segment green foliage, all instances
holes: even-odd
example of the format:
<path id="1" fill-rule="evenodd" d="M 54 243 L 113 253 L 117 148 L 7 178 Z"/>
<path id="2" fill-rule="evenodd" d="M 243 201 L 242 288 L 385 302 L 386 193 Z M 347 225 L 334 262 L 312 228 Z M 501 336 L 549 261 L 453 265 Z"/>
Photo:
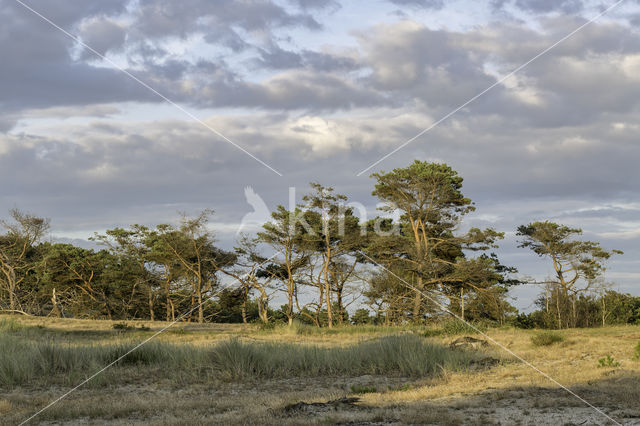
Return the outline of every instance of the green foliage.
<path id="1" fill-rule="evenodd" d="M 520 313 L 514 318 L 513 323 L 514 327 L 522 329 L 532 329 L 538 326 L 536 319 L 533 314 Z"/>
<path id="2" fill-rule="evenodd" d="M 353 385 L 350 388 L 352 393 L 357 394 L 377 393 L 377 388 L 373 386 Z"/>
<path id="3" fill-rule="evenodd" d="M 546 332 L 539 333 L 531 337 L 531 341 L 534 346 L 549 346 L 563 341 L 564 337 L 557 333 L 548 331 Z"/>
<path id="4" fill-rule="evenodd" d="M 613 356 L 609 355 L 608 355 L 604 358 L 602 358 L 598 360 L 598 368 L 608 368 L 606 367 L 613 368 L 618 367 L 620 366 L 620 362 L 616 361 Z"/>
<path id="5" fill-rule="evenodd" d="M 636 360 L 640 360 L 640 342 L 638 342 L 636 346 L 635 346 L 633 359 Z"/>
<path id="6" fill-rule="evenodd" d="M 486 331 L 486 326 L 480 323 L 476 324 L 471 324 L 462 321 L 458 319 L 451 319 L 441 323 L 442 333 L 450 336 L 462 334 L 476 334 L 480 331 Z"/>
<path id="7" fill-rule="evenodd" d="M 351 322 L 355 325 L 371 324 L 373 322 L 374 318 L 370 316 L 370 312 L 368 309 L 364 308 L 360 308 L 355 311 L 351 319 Z"/>

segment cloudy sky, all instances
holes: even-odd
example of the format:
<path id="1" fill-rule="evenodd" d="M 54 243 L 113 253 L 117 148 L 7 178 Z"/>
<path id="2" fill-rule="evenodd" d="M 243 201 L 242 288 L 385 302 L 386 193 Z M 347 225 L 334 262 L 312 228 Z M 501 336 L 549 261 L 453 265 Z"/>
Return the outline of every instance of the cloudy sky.
<path id="1" fill-rule="evenodd" d="M 586 236 L 626 254 L 609 264 L 606 278 L 623 290 L 640 295 L 640 166 L 640 117 L 640 1 L 624 1 L 385 160 L 368 167 L 611 6 L 617 0 L 354 0 L 20 0 L 0 0 L 0 212 L 16 207 L 51 218 L 55 238 L 85 239 L 96 231 L 134 223 L 155 224 L 176 219 L 178 210 L 193 213 L 208 206 L 216 210 L 215 225 L 221 244 L 230 246 L 240 220 L 252 210 L 245 200 L 244 187 L 251 186 L 270 208 L 289 202 L 289 187 L 295 187 L 299 201 L 311 180 L 330 185 L 375 212 L 370 173 L 405 166 L 417 159 L 450 163 L 465 179 L 464 191 L 479 208 L 467 223 L 508 232 L 500 255 L 527 275 L 543 279 L 551 269 L 516 245 L 514 231 L 518 224 L 548 219 L 583 228 Z M 537 289 L 522 289 L 514 294 L 520 307 L 528 306 Z"/>

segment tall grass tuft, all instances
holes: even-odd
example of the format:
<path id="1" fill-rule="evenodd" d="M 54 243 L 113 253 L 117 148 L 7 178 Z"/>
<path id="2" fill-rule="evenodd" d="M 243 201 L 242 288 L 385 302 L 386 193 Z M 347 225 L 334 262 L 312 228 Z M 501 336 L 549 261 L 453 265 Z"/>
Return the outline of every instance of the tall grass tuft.
<path id="1" fill-rule="evenodd" d="M 546 331 L 535 335 L 531 337 L 531 341 L 534 346 L 549 346 L 564 340 L 563 336 L 557 333 L 549 331 Z"/>
<path id="2" fill-rule="evenodd" d="M 280 378 L 298 376 L 341 375 L 348 376 L 394 374 L 402 376 L 430 376 L 439 373 L 443 370 L 461 370 L 470 365 L 477 357 L 473 354 L 451 350 L 444 346 L 432 343 L 413 335 L 388 336 L 351 346 L 330 348 L 311 345 L 303 345 L 276 343 L 247 343 L 234 339 L 218 344 L 212 351 L 212 362 L 223 379 L 230 380 L 239 380 L 249 378 Z"/>
<path id="3" fill-rule="evenodd" d="M 0 386 L 12 386 L 30 382 L 42 385 L 53 382 L 73 383 L 99 370 L 103 367 L 122 357 L 113 368 L 113 377 L 118 377 L 117 371 L 135 364 L 137 374 L 160 374 L 162 378 L 179 382 L 186 375 L 193 375 L 193 380 L 204 380 L 211 376 L 226 381 L 296 377 L 310 377 L 324 375 L 344 376 L 377 375 L 395 375 L 407 377 L 435 376 L 446 370 L 460 370 L 468 367 L 478 358 L 477 354 L 451 350 L 447 347 L 433 343 L 414 335 L 387 336 L 349 346 L 329 347 L 288 343 L 244 342 L 237 339 L 231 339 L 207 347 L 152 341 L 127 354 L 137 343 L 130 341 L 97 345 L 75 345 L 48 340 L 26 341 L 16 336 L 0 333 Z"/>

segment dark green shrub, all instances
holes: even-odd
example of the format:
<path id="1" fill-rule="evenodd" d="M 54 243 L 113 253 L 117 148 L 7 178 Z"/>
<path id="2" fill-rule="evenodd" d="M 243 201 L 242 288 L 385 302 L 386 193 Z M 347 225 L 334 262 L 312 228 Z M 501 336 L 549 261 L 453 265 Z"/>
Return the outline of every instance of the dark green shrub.
<path id="1" fill-rule="evenodd" d="M 360 394 L 373 393 L 377 392 L 377 388 L 373 386 L 368 386 L 352 385 L 351 388 L 351 392 L 355 394 Z"/>
<path id="2" fill-rule="evenodd" d="M 565 339 L 559 334 L 554 332 L 543 332 L 531 337 L 531 340 L 534 346 L 549 346 L 562 341 Z"/>

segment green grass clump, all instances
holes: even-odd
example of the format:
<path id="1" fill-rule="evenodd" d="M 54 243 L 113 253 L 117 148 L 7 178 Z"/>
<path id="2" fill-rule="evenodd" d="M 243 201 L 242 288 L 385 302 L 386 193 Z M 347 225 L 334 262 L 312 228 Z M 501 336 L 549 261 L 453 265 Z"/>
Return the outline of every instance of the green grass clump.
<path id="1" fill-rule="evenodd" d="M 80 346 L 67 343 L 59 343 L 52 340 L 34 341 L 25 341 L 16 337 L 0 334 L 0 386 L 11 386 L 29 382 L 38 379 L 44 380 L 57 378 L 66 384 L 72 383 L 81 377 L 98 370 L 123 356 L 118 362 L 118 366 L 133 365 L 171 365 L 178 366 L 185 361 L 189 354 L 174 345 L 162 342 L 150 342 L 126 354 L 136 346 L 134 342 L 124 342 L 102 345 L 86 345 Z"/>
<path id="2" fill-rule="evenodd" d="M 2 318 L 0 321 L 0 332 L 14 333 L 25 329 L 26 326 L 12 318 Z"/>
<path id="3" fill-rule="evenodd" d="M 373 386 L 368 386 L 352 385 L 351 388 L 351 392 L 355 394 L 377 393 L 377 388 Z"/>
<path id="4" fill-rule="evenodd" d="M 117 360 L 104 379 L 126 377 L 120 373 L 132 365 L 136 368 L 126 370 L 129 377 L 161 371 L 163 379 L 179 382 L 185 374 L 193 374 L 188 378 L 201 381 L 213 377 L 226 381 L 300 377 L 335 376 L 390 375 L 406 377 L 436 376 L 447 370 L 462 370 L 470 366 L 479 357 L 475 353 L 456 351 L 411 334 L 383 337 L 358 343 L 350 346 L 331 347 L 290 343 L 248 342 L 232 339 L 208 346 L 199 346 L 152 341 L 136 348 L 137 343 L 130 339 L 113 342 L 78 345 L 49 339 L 25 340 L 19 336 L 0 333 L 0 386 L 14 386 L 26 383 L 45 385 L 53 383 L 74 384 Z"/>
<path id="5" fill-rule="evenodd" d="M 351 346 L 330 348 L 313 345 L 302 345 L 279 343 L 242 342 L 236 339 L 223 342 L 213 348 L 212 358 L 215 368 L 225 380 L 236 380 L 250 378 L 282 378 L 286 377 L 331 375 L 343 376 L 380 375 L 393 374 L 408 377 L 430 376 L 438 374 L 443 370 L 460 370 L 470 365 L 477 358 L 475 354 L 451 350 L 445 346 L 429 342 L 415 335 L 385 336 L 384 337 L 359 343 Z"/>
<path id="6" fill-rule="evenodd" d="M 547 331 L 535 335 L 531 337 L 531 341 L 534 346 L 549 346 L 563 341 L 564 337 L 557 333 L 549 331 Z"/>
<path id="7" fill-rule="evenodd" d="M 635 346 L 633 359 L 636 360 L 640 360 L 640 342 L 638 342 L 636 346 Z"/>
<path id="8" fill-rule="evenodd" d="M 620 363 L 614 359 L 614 357 L 610 355 L 608 355 L 604 358 L 602 358 L 598 360 L 598 368 L 615 367 L 619 367 Z"/>

